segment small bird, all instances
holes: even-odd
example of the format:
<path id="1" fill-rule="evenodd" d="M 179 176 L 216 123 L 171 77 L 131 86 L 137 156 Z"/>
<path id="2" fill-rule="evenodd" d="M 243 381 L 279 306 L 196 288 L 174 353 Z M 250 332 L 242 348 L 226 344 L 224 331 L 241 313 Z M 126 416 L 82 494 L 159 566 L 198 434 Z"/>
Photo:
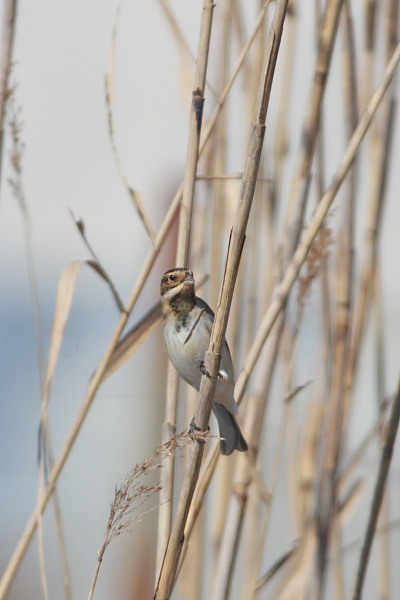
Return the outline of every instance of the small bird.
<path id="1" fill-rule="evenodd" d="M 160 288 L 163 319 L 163 334 L 170 360 L 175 368 L 183 379 L 198 391 L 200 386 L 201 376 L 205 372 L 204 365 L 205 354 L 208 349 L 214 318 L 214 313 L 205 301 L 195 295 L 195 281 L 191 270 L 184 268 L 175 268 L 165 272 L 162 278 Z M 236 419 L 238 408 L 234 398 L 234 378 L 233 365 L 228 345 L 225 339 L 223 346 L 220 369 L 214 397 L 213 410 L 217 419 L 221 438 L 220 449 L 222 454 L 229 455 L 236 449 L 240 451 L 246 451 L 248 447 Z"/>

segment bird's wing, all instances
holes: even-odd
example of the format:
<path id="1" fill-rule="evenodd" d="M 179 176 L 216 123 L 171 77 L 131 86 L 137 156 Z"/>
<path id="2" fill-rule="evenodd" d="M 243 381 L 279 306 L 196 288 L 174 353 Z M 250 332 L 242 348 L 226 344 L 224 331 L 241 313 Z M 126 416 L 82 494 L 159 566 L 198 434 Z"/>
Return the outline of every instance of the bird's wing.
<path id="1" fill-rule="evenodd" d="M 234 372 L 232 359 L 228 343 L 227 343 L 226 338 L 224 341 L 221 360 L 221 369 L 226 372 L 229 381 L 234 385 Z M 213 311 L 210 307 L 202 298 L 196 297 L 196 302 L 197 306 L 205 312 L 213 321 L 215 317 L 215 315 Z"/>

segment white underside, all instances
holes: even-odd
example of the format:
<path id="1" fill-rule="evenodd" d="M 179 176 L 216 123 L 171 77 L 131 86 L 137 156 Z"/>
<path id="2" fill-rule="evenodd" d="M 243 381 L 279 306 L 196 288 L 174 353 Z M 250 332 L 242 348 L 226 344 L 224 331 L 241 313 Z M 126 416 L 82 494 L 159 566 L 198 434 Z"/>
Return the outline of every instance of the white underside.
<path id="1" fill-rule="evenodd" d="M 193 329 L 193 325 L 201 309 L 193 310 L 192 319 L 178 332 L 175 328 L 176 318 L 171 315 L 167 317 L 164 323 L 163 333 L 169 356 L 172 363 L 183 379 L 196 389 L 199 389 L 202 374 L 200 367 L 204 360 L 205 353 L 208 348 L 211 333 L 212 321 L 207 313 L 203 312 L 198 322 Z M 223 348 L 221 362 L 221 370 L 223 374 L 223 379 L 219 378 L 217 383 L 214 401 L 223 405 L 233 414 L 237 414 L 238 408 L 234 399 L 234 378 L 232 362 L 226 342 Z"/>

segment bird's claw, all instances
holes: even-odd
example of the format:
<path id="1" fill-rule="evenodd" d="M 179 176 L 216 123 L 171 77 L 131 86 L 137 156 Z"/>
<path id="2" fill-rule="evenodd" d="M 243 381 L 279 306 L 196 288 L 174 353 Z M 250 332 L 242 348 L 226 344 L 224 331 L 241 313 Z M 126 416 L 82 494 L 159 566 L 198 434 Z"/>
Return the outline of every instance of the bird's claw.
<path id="1" fill-rule="evenodd" d="M 206 443 L 205 437 L 206 437 L 210 430 L 210 427 L 208 426 L 206 431 L 202 431 L 200 427 L 199 427 L 195 424 L 194 419 L 191 420 L 189 428 L 188 433 L 190 437 L 200 443 Z"/>
<path id="2" fill-rule="evenodd" d="M 200 364 L 200 370 L 202 374 L 207 376 L 209 379 L 213 379 L 213 378 L 209 372 L 206 368 L 203 360 Z"/>
<path id="3" fill-rule="evenodd" d="M 217 377 L 217 379 L 220 379 L 223 383 L 227 383 L 229 379 L 229 377 L 226 371 L 222 369 L 218 372 Z M 203 360 L 200 364 L 200 370 L 202 374 L 207 376 L 209 379 L 213 379 L 213 377 L 206 368 Z"/>

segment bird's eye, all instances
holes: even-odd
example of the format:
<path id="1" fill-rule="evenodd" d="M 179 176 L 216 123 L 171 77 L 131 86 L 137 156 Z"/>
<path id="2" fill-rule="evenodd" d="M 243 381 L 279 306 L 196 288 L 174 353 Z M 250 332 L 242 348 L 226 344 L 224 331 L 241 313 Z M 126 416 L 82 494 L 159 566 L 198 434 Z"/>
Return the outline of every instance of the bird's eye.
<path id="1" fill-rule="evenodd" d="M 170 274 L 169 276 L 169 280 L 172 281 L 174 281 L 176 279 L 176 275 L 174 274 Z"/>

